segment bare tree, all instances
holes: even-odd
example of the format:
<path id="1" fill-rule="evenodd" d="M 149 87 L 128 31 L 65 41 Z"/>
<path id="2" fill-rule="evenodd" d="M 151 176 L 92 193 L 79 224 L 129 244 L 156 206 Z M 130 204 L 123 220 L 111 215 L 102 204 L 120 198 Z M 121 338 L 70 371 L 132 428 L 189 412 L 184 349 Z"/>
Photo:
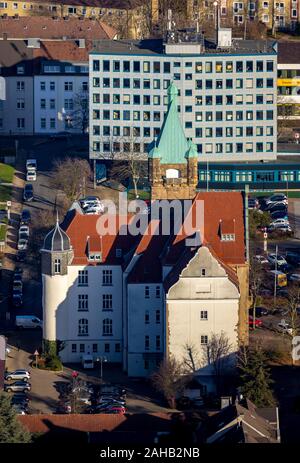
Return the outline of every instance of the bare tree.
<path id="1" fill-rule="evenodd" d="M 151 379 L 153 385 L 156 390 L 163 394 L 168 403 L 170 408 L 175 408 L 176 402 L 176 398 L 177 394 L 183 391 L 185 384 L 190 380 L 189 376 L 183 375 L 183 371 L 182 364 L 177 361 L 174 357 L 171 357 L 162 361 L 157 371 L 152 374 Z"/>
<path id="2" fill-rule="evenodd" d="M 259 294 L 263 284 L 263 272 L 261 264 L 257 261 L 253 255 L 252 255 L 250 259 L 249 286 L 250 292 L 252 297 L 253 317 L 253 329 L 255 329 L 256 312 L 256 308 L 261 298 Z"/>
<path id="3" fill-rule="evenodd" d="M 74 108 L 72 112 L 67 115 L 68 119 L 72 124 L 72 128 L 79 128 L 82 134 L 86 133 L 89 125 L 89 108 L 88 95 L 88 91 L 83 91 L 74 95 L 73 106 Z"/>
<path id="4" fill-rule="evenodd" d="M 230 343 L 229 339 L 223 330 L 220 334 L 212 333 L 208 342 L 202 349 L 203 353 L 203 366 L 211 365 L 213 369 L 217 393 L 219 393 L 221 384 L 221 378 L 224 374 L 226 370 L 229 365 L 229 355 L 232 351 L 232 346 Z"/>
<path id="5" fill-rule="evenodd" d="M 56 187 L 64 192 L 67 198 L 71 201 L 77 199 L 80 193 L 82 194 L 88 181 L 91 177 L 91 169 L 89 163 L 84 159 L 68 157 L 62 160 L 57 160 L 54 165 L 54 183 Z"/>
<path id="6" fill-rule="evenodd" d="M 183 360 L 183 364 L 186 369 L 187 373 L 195 373 L 199 367 L 199 362 L 200 364 L 199 357 L 199 352 L 194 344 L 190 344 L 186 343 L 184 347 L 185 355 Z"/>

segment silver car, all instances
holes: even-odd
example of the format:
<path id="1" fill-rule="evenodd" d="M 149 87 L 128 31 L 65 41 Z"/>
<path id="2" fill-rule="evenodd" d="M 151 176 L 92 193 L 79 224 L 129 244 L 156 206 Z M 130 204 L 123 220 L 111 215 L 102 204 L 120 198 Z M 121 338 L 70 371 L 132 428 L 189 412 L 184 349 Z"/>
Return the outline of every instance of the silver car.
<path id="1" fill-rule="evenodd" d="M 16 381 L 15 383 L 9 384 L 6 383 L 4 386 L 4 390 L 8 392 L 22 392 L 29 391 L 31 390 L 31 386 L 28 382 L 24 381 Z"/>
<path id="2" fill-rule="evenodd" d="M 28 381 L 30 378 L 30 374 L 27 370 L 23 369 L 18 369 L 12 372 L 7 372 L 5 375 L 5 380 L 15 380 Z"/>

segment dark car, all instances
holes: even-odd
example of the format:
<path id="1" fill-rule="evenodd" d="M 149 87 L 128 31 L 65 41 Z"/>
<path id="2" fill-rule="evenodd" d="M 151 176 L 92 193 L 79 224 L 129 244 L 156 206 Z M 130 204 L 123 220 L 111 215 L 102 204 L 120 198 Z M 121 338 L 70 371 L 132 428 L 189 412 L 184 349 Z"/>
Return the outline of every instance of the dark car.
<path id="1" fill-rule="evenodd" d="M 276 210 L 276 211 L 271 213 L 271 216 L 272 220 L 281 219 L 288 219 L 288 215 L 287 210 Z"/>
<path id="2" fill-rule="evenodd" d="M 268 210 L 270 213 L 271 214 L 278 211 L 285 212 L 287 213 L 288 209 L 287 205 L 283 203 L 277 203 L 268 208 Z"/>
<path id="3" fill-rule="evenodd" d="M 20 276 L 22 279 L 23 269 L 20 267 L 15 267 L 14 274 L 14 279 L 16 276 Z"/>
<path id="4" fill-rule="evenodd" d="M 33 188 L 32 184 L 26 184 L 24 189 L 23 196 L 24 201 L 32 201 L 33 199 Z"/>
<path id="5" fill-rule="evenodd" d="M 22 306 L 23 304 L 23 300 L 22 293 L 20 292 L 14 292 L 12 298 L 12 300 L 13 306 L 17 308 Z"/>
<path id="6" fill-rule="evenodd" d="M 21 219 L 21 224 L 29 224 L 31 221 L 31 215 L 29 210 L 25 209 L 24 209 L 21 214 L 20 221 Z"/>
<path id="7" fill-rule="evenodd" d="M 256 307 L 255 313 L 256 317 L 256 318 L 260 318 L 260 317 L 269 315 L 269 311 L 266 308 L 262 307 Z M 254 314 L 253 308 L 250 308 L 249 311 L 249 316 L 250 314 L 253 318 L 253 312 Z"/>
<path id="8" fill-rule="evenodd" d="M 19 250 L 16 256 L 16 260 L 19 262 L 24 262 L 26 257 L 26 251 Z"/>
<path id="9" fill-rule="evenodd" d="M 287 262 L 292 265 L 296 266 L 300 265 L 300 254 L 299 254 L 295 252 L 288 252 L 290 251 L 286 252 L 286 256 L 285 257 Z"/>

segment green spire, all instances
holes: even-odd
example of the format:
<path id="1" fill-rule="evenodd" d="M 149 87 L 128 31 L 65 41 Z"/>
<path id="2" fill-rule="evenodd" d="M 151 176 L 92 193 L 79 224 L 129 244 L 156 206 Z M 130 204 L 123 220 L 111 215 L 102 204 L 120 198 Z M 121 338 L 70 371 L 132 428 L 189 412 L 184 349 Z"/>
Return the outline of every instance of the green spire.
<path id="1" fill-rule="evenodd" d="M 178 113 L 177 103 L 178 89 L 172 82 L 167 91 L 169 103 L 168 111 L 163 124 L 160 135 L 156 143 L 154 141 L 154 146 L 149 153 L 149 157 L 154 158 L 160 158 L 160 162 L 163 164 L 179 164 L 184 163 L 185 158 L 197 157 L 197 150 L 196 145 L 186 138 Z"/>

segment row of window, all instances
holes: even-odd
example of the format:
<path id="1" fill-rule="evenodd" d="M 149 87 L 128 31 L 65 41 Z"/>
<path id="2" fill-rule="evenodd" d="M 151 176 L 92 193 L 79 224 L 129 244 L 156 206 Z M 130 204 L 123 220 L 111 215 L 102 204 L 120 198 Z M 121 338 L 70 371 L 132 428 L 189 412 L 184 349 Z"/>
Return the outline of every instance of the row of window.
<path id="1" fill-rule="evenodd" d="M 195 62 L 187 61 L 183 63 L 179 61 L 172 62 L 174 63 L 157 61 L 137 61 L 121 60 L 123 61 L 115 60 L 114 61 L 93 59 L 93 72 L 128 72 L 159 73 L 171 73 L 171 64 L 173 69 L 177 69 L 182 67 L 191 69 L 191 72 L 200 73 L 204 72 L 207 73 L 220 73 L 224 72 L 228 73 L 237 72 L 265 72 L 263 71 L 273 72 L 274 68 L 274 61 L 272 60 L 265 61 L 261 60 L 256 61 L 248 60 L 246 62 L 242 61 L 215 61 Z M 190 73 L 185 76 L 193 75 Z"/>
<path id="2" fill-rule="evenodd" d="M 151 89 L 151 79 L 144 79 L 141 87 L 141 79 L 119 78 L 113 78 L 105 77 L 101 79 L 100 77 L 93 77 L 93 88 L 116 88 Z M 249 78 L 244 79 L 236 79 L 235 88 L 273 88 L 274 86 L 274 78 L 255 78 L 257 79 Z M 214 88 L 224 88 L 221 80 L 206 79 L 205 81 L 199 80 L 195 80 L 195 89 L 200 89 L 204 88 L 210 90 Z M 160 81 L 154 79 L 153 84 L 153 89 L 160 89 Z M 166 89 L 170 86 L 170 80 L 163 80 L 163 88 Z M 172 80 L 181 80 L 181 75 L 175 73 Z M 185 76 L 185 80 L 192 80 L 192 73 Z M 230 89 L 234 88 L 230 83 L 231 79 L 227 83 L 228 87 L 224 87 Z M 216 87 L 218 81 L 219 87 Z M 245 87 L 243 81 L 245 79 Z M 191 76 L 188 79 L 187 76 Z"/>
<path id="3" fill-rule="evenodd" d="M 66 81 L 65 83 L 64 81 L 64 87 L 65 91 L 73 91 L 73 82 L 70 82 Z M 86 81 L 81 83 L 81 91 L 83 92 L 87 92 L 88 90 L 88 81 Z M 50 81 L 49 83 L 48 81 L 49 90 L 51 91 L 55 91 L 56 87 L 56 85 L 55 81 Z M 47 82 L 45 81 L 40 81 L 40 90 L 42 91 L 46 91 Z"/>
<path id="4" fill-rule="evenodd" d="M 102 309 L 105 311 L 112 311 L 113 309 L 113 298 L 112 294 L 103 294 L 102 297 Z M 79 294 L 78 297 L 78 311 L 87 311 L 89 310 L 89 306 L 88 302 L 89 300 L 88 294 Z"/>
<path id="5" fill-rule="evenodd" d="M 257 127 L 250 126 L 246 127 L 217 127 L 195 128 L 195 137 L 197 138 L 206 137 L 204 138 L 223 137 L 234 137 L 232 136 L 240 137 L 247 136 L 245 137 L 260 136 L 273 136 L 274 132 L 273 126 L 269 126 L 265 127 L 265 132 L 263 127 Z"/>
<path id="6" fill-rule="evenodd" d="M 104 343 L 104 349 L 101 344 L 93 343 L 92 346 L 92 353 L 96 353 L 101 352 L 109 353 L 112 351 L 111 346 L 113 346 L 112 343 Z M 78 344 L 74 343 L 71 344 L 71 349 L 72 353 L 78 353 L 76 352 L 82 353 L 86 353 L 90 354 L 90 347 L 89 345 L 87 350 L 86 348 L 87 346 L 83 343 Z M 116 353 L 120 353 L 121 351 L 121 344 L 119 343 L 115 343 L 114 346 L 114 352 Z"/>
<path id="7" fill-rule="evenodd" d="M 151 342 L 150 344 L 150 336 L 148 335 L 146 335 L 144 339 L 144 347 L 145 351 L 149 351 L 149 350 L 154 348 L 154 346 Z M 160 351 L 161 349 L 161 337 L 160 335 L 156 335 L 155 338 L 155 350 Z M 154 339 L 153 340 L 154 342 Z"/>
<path id="8" fill-rule="evenodd" d="M 258 152 L 263 152 L 265 147 L 265 152 L 273 152 L 274 146 L 273 142 L 268 142 L 264 144 L 260 142 L 255 144 L 251 142 L 244 143 L 218 143 L 212 144 L 214 143 L 197 144 L 198 154 L 203 152 L 207 154 L 218 153 L 216 154 L 229 153 L 251 153 L 255 151 Z"/>
<path id="9" fill-rule="evenodd" d="M 101 16 L 105 14 L 112 15 L 113 11 L 109 9 L 91 8 L 87 9 L 87 7 L 83 6 L 79 8 L 71 6 L 73 7 L 66 7 L 65 11 L 69 14 L 78 14 L 85 15 L 89 11 L 92 16 L 100 15 Z M 22 9 L 24 10 L 29 9 L 31 10 L 36 9 L 40 11 L 47 10 L 54 13 L 59 11 L 58 10 L 62 10 L 62 5 L 58 7 L 59 6 L 53 5 L 47 5 L 22 3 Z M 8 2 L 0 2 L 0 8 L 4 9 L 8 9 Z M 16 2 L 11 4 L 13 9 L 18 9 L 21 4 Z M 125 11 L 119 10 L 117 15 L 122 16 L 125 12 Z"/>
<path id="10" fill-rule="evenodd" d="M 88 286 L 88 270 L 79 270 L 78 275 L 78 286 Z M 102 285 L 105 286 L 110 286 L 113 284 L 112 281 L 112 270 L 103 270 L 102 273 Z"/>
<path id="11" fill-rule="evenodd" d="M 88 319 L 84 318 L 78 320 L 78 336 L 88 336 L 89 334 L 89 323 Z M 107 318 L 102 321 L 102 335 L 105 336 L 112 336 L 113 334 L 113 323 L 112 319 Z"/>
<path id="12" fill-rule="evenodd" d="M 280 181 L 287 182 L 300 181 L 300 172 L 290 171 L 278 171 L 278 174 L 271 171 L 260 171 L 256 172 L 246 171 L 235 172 L 225 171 L 210 171 L 208 177 L 209 181 L 230 182 L 269 182 Z M 207 181 L 207 170 L 199 170 L 199 181 Z"/>
<path id="13" fill-rule="evenodd" d="M 161 312 L 159 309 L 155 311 L 155 322 L 156 324 L 160 324 L 161 322 Z M 150 324 L 151 322 L 150 314 L 149 310 L 146 310 L 145 313 L 144 318 L 145 324 Z"/>

